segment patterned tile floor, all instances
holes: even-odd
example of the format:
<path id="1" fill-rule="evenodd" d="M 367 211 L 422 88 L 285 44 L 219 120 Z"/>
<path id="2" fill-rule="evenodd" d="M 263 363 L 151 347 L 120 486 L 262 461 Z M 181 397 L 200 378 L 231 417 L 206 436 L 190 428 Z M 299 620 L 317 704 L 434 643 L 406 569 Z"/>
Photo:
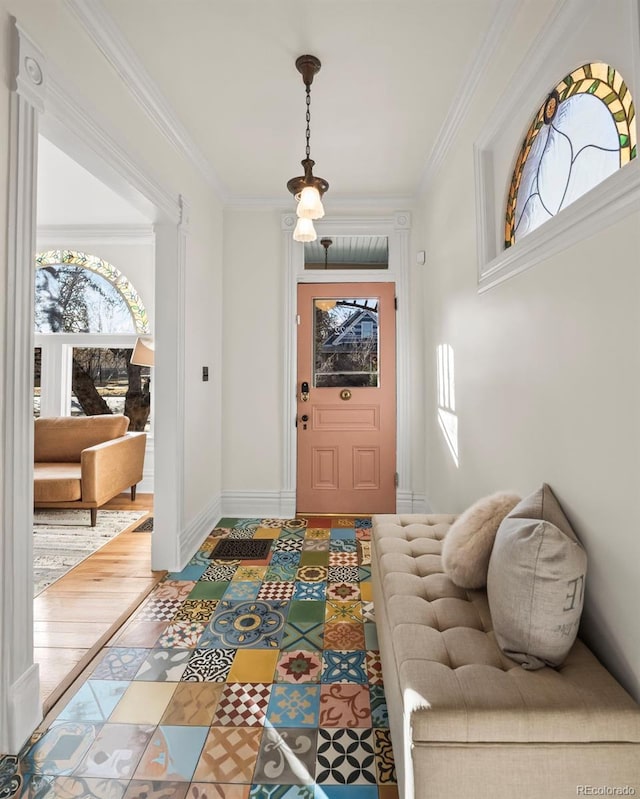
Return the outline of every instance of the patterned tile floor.
<path id="1" fill-rule="evenodd" d="M 371 587 L 369 518 L 309 517 L 290 520 L 268 519 L 223 519 L 182 572 L 168 575 L 99 657 L 95 668 L 47 729 L 36 733 L 19 758 L 0 758 L 0 799 L 13 797 L 82 799 L 382 799 L 398 799 L 374 616 Z M 258 560 L 217 560 L 210 555 L 220 539 L 271 539 L 268 557 Z"/>

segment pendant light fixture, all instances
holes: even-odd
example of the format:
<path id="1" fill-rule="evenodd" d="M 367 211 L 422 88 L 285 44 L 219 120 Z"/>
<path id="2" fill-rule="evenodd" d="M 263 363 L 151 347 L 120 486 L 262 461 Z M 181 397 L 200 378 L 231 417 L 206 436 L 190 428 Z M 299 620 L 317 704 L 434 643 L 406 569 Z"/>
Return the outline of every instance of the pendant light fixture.
<path id="1" fill-rule="evenodd" d="M 290 179 L 287 184 L 287 188 L 294 196 L 298 202 L 297 210 L 298 222 L 293 234 L 294 241 L 315 241 L 317 237 L 312 220 L 321 218 L 325 215 L 321 199 L 323 195 L 329 188 L 328 182 L 322 178 L 314 176 L 312 170 L 315 163 L 310 156 L 310 88 L 314 77 L 321 68 L 321 63 L 317 57 L 310 55 L 303 55 L 297 58 L 295 65 L 302 76 L 306 91 L 306 139 L 305 158 L 301 161 L 304 171 L 304 175 Z"/>
<path id="2" fill-rule="evenodd" d="M 321 238 L 320 243 L 323 247 L 325 251 L 324 254 L 324 270 L 328 269 L 328 248 L 333 244 L 333 240 L 329 238 Z"/>

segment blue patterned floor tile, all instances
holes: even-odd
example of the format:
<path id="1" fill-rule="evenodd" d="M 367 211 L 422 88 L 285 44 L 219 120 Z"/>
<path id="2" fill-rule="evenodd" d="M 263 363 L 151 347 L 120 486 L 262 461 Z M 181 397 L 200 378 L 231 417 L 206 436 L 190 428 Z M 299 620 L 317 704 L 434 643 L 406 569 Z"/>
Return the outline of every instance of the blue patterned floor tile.
<path id="1" fill-rule="evenodd" d="M 69 703 L 57 717 L 60 720 L 88 722 L 102 722 L 107 721 L 110 715 L 130 684 L 128 681 L 105 680 L 87 680 Z"/>
<path id="2" fill-rule="evenodd" d="M 242 581 L 238 580 L 230 582 L 228 587 L 223 596 L 223 600 L 231 601 L 252 600 L 256 599 L 261 587 L 261 582 L 257 581 Z"/>
<path id="3" fill-rule="evenodd" d="M 77 769 L 98 735 L 102 725 L 88 722 L 65 721 L 50 728 L 33 746 L 24 759 L 24 770 L 35 775 L 69 775 Z"/>
<path id="4" fill-rule="evenodd" d="M 136 770 L 135 779 L 153 779 L 163 781 L 189 781 L 193 775 L 208 733 L 209 728 L 202 726 L 159 726 L 153 734 Z"/>
<path id="5" fill-rule="evenodd" d="M 330 528 L 330 539 L 351 539 L 355 540 L 355 528 Z"/>
<path id="6" fill-rule="evenodd" d="M 113 647 L 107 649 L 91 675 L 91 679 L 102 680 L 132 680 L 148 654 L 149 650 L 142 648 L 131 648 Z"/>
<path id="7" fill-rule="evenodd" d="M 198 564 L 188 564 L 182 571 L 169 573 L 166 579 L 181 581 L 198 581 L 207 567 L 204 563 Z"/>
<path id="8" fill-rule="evenodd" d="M 288 602 L 281 600 L 268 601 L 258 600 L 247 602 L 221 600 L 208 626 L 198 644 L 199 649 L 213 647 L 278 649 L 283 635 Z"/>
<path id="9" fill-rule="evenodd" d="M 326 599 L 327 586 L 327 582 L 312 583 L 296 581 L 293 596 L 293 600 L 317 600 L 322 601 Z"/>
<path id="10" fill-rule="evenodd" d="M 288 566 L 297 569 L 301 556 L 301 551 L 281 551 L 274 551 L 271 561 L 271 566 Z"/>
<path id="11" fill-rule="evenodd" d="M 329 552 L 342 552 L 351 553 L 357 551 L 357 544 L 355 538 L 345 539 L 341 538 L 330 539 Z"/>
<path id="12" fill-rule="evenodd" d="M 370 692 L 371 714 L 372 726 L 376 728 L 389 729 L 389 724 L 387 706 L 383 686 L 379 685 L 369 685 Z"/>
<path id="13" fill-rule="evenodd" d="M 354 522 L 354 529 L 365 528 L 372 528 L 372 522 L 371 518 L 356 518 Z"/>
<path id="14" fill-rule="evenodd" d="M 368 683 L 366 667 L 366 652 L 361 650 L 347 651 L 328 650 L 323 653 L 323 670 L 321 679 L 322 683 L 353 683 L 364 684 Z"/>
<path id="15" fill-rule="evenodd" d="M 316 728 L 318 724 L 320 700 L 320 687 L 316 685 L 305 685 L 273 684 L 267 714 L 267 724 L 275 727 L 300 728 Z"/>

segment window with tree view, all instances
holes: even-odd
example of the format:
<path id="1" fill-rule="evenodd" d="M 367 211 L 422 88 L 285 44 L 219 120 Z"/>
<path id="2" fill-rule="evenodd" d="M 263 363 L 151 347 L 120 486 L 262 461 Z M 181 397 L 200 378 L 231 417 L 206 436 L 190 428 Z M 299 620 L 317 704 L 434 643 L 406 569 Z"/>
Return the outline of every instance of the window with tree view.
<path id="1" fill-rule="evenodd" d="M 116 268 L 95 256 L 64 250 L 41 253 L 36 261 L 35 296 L 35 330 L 42 360 L 53 354 L 56 348 L 66 348 L 71 358 L 70 381 L 70 411 L 72 415 L 92 415 L 110 413 L 124 413 L 130 418 L 130 430 L 149 429 L 150 407 L 150 375 L 148 367 L 131 364 L 130 360 L 136 336 L 149 333 L 146 312 L 139 296 L 127 278 Z M 90 337 L 90 342 L 83 343 L 83 337 Z M 58 362 L 65 362 L 62 355 Z"/>
<path id="2" fill-rule="evenodd" d="M 326 387 L 378 387 L 378 299 L 364 299 L 345 298 L 341 299 L 314 299 L 314 386 L 319 388 Z"/>

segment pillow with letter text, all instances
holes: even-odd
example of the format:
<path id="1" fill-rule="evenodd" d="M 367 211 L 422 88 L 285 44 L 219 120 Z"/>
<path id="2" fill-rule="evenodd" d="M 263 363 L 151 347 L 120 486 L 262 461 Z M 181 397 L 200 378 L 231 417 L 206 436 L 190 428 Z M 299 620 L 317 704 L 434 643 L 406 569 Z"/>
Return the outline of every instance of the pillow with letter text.
<path id="1" fill-rule="evenodd" d="M 541 488 L 518 504 L 503 521 L 497 532 L 489 565 L 487 585 L 488 599 L 497 642 L 506 655 L 529 669 L 561 665 L 573 644 L 577 634 L 583 605 L 587 557 L 551 488 L 545 483 Z"/>

